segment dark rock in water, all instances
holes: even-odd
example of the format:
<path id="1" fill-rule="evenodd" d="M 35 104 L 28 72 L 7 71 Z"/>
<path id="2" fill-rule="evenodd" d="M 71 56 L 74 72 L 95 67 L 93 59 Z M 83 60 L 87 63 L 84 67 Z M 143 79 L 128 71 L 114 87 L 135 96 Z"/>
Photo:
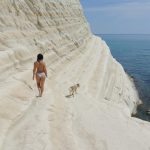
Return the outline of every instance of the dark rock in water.
<path id="1" fill-rule="evenodd" d="M 129 76 L 133 79 L 135 79 L 133 75 L 131 75 Z"/>
<path id="2" fill-rule="evenodd" d="M 150 110 L 147 110 L 146 112 L 149 116 L 150 114 Z"/>

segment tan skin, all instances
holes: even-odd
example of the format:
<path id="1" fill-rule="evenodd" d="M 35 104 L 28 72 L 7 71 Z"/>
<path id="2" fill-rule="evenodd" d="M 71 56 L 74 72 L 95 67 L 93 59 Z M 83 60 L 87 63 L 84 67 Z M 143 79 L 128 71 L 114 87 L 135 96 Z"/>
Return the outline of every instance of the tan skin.
<path id="1" fill-rule="evenodd" d="M 39 97 L 41 97 L 43 93 L 44 89 L 44 85 L 45 79 L 47 76 L 47 71 L 45 63 L 44 64 L 43 60 L 38 61 L 34 62 L 33 75 L 33 81 L 36 76 L 36 79 L 37 85 L 39 92 Z M 40 77 L 38 74 L 39 72 L 42 73 Z"/>

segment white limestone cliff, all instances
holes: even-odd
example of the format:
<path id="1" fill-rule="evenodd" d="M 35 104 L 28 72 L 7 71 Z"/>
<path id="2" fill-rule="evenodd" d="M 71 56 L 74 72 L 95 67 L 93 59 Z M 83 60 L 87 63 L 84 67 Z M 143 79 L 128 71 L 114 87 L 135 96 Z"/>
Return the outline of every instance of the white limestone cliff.
<path id="1" fill-rule="evenodd" d="M 134 85 L 120 64 L 113 58 L 107 45 L 103 40 L 93 35 L 83 14 L 82 8 L 78 0 L 1 0 L 0 3 L 0 92 L 0 150 L 150 150 L 150 123 L 131 117 L 131 113 L 135 113 L 136 106 L 140 101 Z M 48 77 L 46 80 L 44 94 L 42 98 L 36 98 L 37 90 L 35 81 L 32 81 L 32 75 L 33 63 L 36 59 L 37 53 L 43 53 L 48 70 Z M 68 92 L 68 88 L 76 83 L 80 83 L 80 87 L 77 92 L 74 98 L 67 98 Z"/>

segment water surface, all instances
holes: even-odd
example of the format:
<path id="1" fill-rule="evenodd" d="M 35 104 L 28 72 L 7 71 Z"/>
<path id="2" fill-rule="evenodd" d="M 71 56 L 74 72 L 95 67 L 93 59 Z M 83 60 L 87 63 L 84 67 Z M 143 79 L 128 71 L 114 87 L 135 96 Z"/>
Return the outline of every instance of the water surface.
<path id="1" fill-rule="evenodd" d="M 135 116 L 144 120 L 150 121 L 150 115 L 147 115 L 146 110 L 148 110 L 150 107 L 150 35 L 112 35 L 106 34 L 108 35 L 102 34 L 97 35 L 99 36 L 104 40 L 105 40 L 110 49 L 112 54 L 114 58 L 121 63 L 125 70 L 130 76 L 134 77 L 135 83 L 139 93 L 141 100 L 142 98 L 143 104 L 138 107 L 138 112 Z"/>

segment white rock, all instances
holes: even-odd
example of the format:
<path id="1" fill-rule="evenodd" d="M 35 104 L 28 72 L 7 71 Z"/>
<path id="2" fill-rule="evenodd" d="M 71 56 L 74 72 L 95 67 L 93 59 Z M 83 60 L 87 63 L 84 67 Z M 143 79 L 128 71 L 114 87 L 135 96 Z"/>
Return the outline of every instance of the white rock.
<path id="1" fill-rule="evenodd" d="M 134 86 L 122 67 L 112 56 L 108 47 L 102 39 L 92 35 L 83 13 L 82 9 L 78 0 L 60 0 L 56 1 L 52 0 L 19 0 L 15 1 L 9 0 L 1 0 L 0 5 L 0 89 L 0 150 L 86 150 L 150 150 L 150 123 L 131 117 L 131 113 L 135 113 L 136 106 L 140 101 Z M 39 99 L 36 98 L 37 91 L 36 84 L 32 79 L 32 75 L 33 63 L 36 59 L 37 53 L 43 53 L 48 70 L 48 78 L 45 84 L 45 89 L 43 97 Z M 81 87 L 78 90 L 74 98 L 66 98 L 68 92 L 68 88 L 76 83 L 80 83 Z"/>

